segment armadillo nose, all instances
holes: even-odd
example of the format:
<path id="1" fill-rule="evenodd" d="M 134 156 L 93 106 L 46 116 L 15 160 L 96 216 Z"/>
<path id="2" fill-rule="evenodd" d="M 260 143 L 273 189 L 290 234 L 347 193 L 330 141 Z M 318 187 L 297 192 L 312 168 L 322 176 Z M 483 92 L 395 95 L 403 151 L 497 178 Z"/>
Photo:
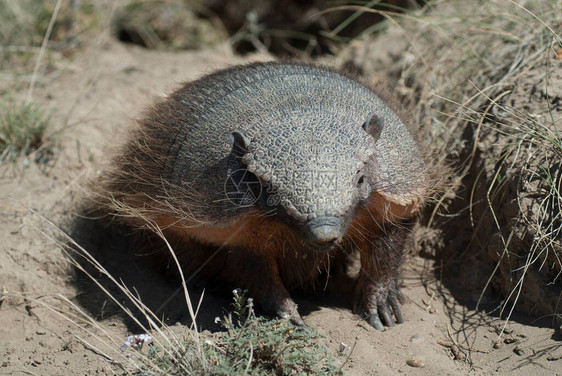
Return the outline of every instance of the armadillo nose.
<path id="1" fill-rule="evenodd" d="M 313 247 L 319 250 L 327 250 L 331 248 L 337 240 L 341 238 L 341 231 L 342 223 L 340 218 L 334 217 L 318 217 L 308 221 L 306 223 L 308 229 L 309 241 Z"/>

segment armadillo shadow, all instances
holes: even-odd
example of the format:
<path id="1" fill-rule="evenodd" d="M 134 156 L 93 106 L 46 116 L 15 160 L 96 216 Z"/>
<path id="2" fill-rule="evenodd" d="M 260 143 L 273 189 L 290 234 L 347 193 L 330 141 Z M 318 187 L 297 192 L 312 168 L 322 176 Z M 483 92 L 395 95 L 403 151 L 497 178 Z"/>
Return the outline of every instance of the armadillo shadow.
<path id="1" fill-rule="evenodd" d="M 120 316 L 131 332 L 137 333 L 142 330 L 134 319 L 146 326 L 147 322 L 144 314 L 139 310 L 118 284 L 125 287 L 141 300 L 144 305 L 167 325 L 172 325 L 178 322 L 187 325 L 192 323 L 181 286 L 181 281 L 174 265 L 160 265 L 156 267 L 151 261 L 151 256 L 146 250 L 146 244 L 154 239 L 147 239 L 146 235 L 115 224 L 108 225 L 106 221 L 98 219 L 79 218 L 74 221 L 70 230 L 70 235 L 83 250 L 77 249 L 72 257 L 77 264 L 73 279 L 74 284 L 80 292 L 77 297 L 78 302 L 96 319 L 103 320 Z M 213 331 L 220 330 L 220 326 L 214 323 L 215 316 L 222 316 L 222 307 L 229 307 L 229 297 L 219 286 L 206 284 L 194 277 L 187 286 L 192 303 L 196 307 L 202 295 L 204 300 L 196 320 L 198 327 Z M 107 273 L 102 271 L 90 262 L 90 258 L 84 255 L 84 249 Z M 118 303 L 130 310 L 135 319 L 126 313 Z"/>
<path id="2" fill-rule="evenodd" d="M 121 225 L 109 224 L 104 219 L 92 219 L 85 216 L 79 216 L 72 223 L 68 231 L 72 238 L 79 246 L 71 246 L 76 251 L 71 255 L 76 264 L 73 282 L 79 292 L 76 298 L 79 304 L 94 318 L 102 321 L 120 316 L 130 332 L 139 333 L 142 329 L 135 320 L 146 326 L 147 321 L 144 314 L 139 310 L 118 284 L 125 287 L 141 300 L 143 304 L 167 325 L 178 323 L 191 326 L 192 322 L 187 306 L 184 293 L 181 287 L 181 279 L 175 264 L 172 260 L 166 265 L 161 265 L 162 257 L 154 257 L 156 247 L 160 253 L 166 248 L 163 241 L 150 234 L 132 230 Z M 196 320 L 198 328 L 215 332 L 223 329 L 215 322 L 217 317 L 222 317 L 227 311 L 231 311 L 232 291 L 237 286 L 230 286 L 220 281 L 204 279 L 190 275 L 185 275 L 190 299 L 195 309 L 203 295 L 203 299 Z M 350 303 L 341 297 L 351 295 L 341 292 L 351 285 L 344 276 L 325 285 L 319 283 L 314 290 L 298 290 L 292 292 L 301 313 L 304 317 L 321 307 L 333 307 L 348 308 Z M 127 314 L 119 304 L 130 310 L 134 318 Z M 94 266 L 92 259 L 100 265 Z M 259 306 L 256 313 L 260 314 Z"/>

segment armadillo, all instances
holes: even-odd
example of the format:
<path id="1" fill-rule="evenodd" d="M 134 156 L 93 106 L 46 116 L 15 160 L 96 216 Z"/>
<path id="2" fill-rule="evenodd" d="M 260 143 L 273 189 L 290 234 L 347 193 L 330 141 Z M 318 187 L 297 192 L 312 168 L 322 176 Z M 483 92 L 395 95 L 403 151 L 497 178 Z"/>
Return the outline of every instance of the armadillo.
<path id="1" fill-rule="evenodd" d="M 184 85 L 166 98 L 156 103 L 138 123 L 103 181 L 111 213 L 135 227 L 155 228 L 180 242 L 175 251 L 184 271 L 201 273 L 248 291 L 265 313 L 287 318 L 297 325 L 305 325 L 289 292 L 290 288 L 313 285 L 321 273 L 335 263 L 347 261 L 338 255 L 357 254 L 361 264 L 355 287 L 354 310 L 378 330 L 404 321 L 400 308 L 399 271 L 404 258 L 404 246 L 426 196 L 428 186 L 425 162 L 421 150 L 407 127 L 376 91 L 349 74 L 330 68 L 293 62 L 270 62 L 238 66 L 219 71 Z"/>

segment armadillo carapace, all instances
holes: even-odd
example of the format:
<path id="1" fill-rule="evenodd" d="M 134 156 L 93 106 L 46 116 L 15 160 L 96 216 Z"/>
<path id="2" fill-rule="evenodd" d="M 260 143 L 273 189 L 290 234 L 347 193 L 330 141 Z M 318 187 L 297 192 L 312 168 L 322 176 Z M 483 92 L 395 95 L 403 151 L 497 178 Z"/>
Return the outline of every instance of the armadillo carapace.
<path id="1" fill-rule="evenodd" d="M 167 98 L 154 105 L 134 131 L 105 181 L 113 214 L 135 226 L 159 227 L 166 236 L 181 241 L 175 250 L 184 270 L 215 277 L 247 291 L 266 312 L 289 318 L 296 324 L 304 324 L 287 289 L 312 284 L 322 271 L 345 259 L 337 254 L 359 253 L 361 268 L 356 284 L 355 310 L 377 329 L 403 321 L 398 302 L 400 294 L 397 282 L 403 257 L 403 247 L 427 190 L 425 164 L 415 141 L 394 111 L 372 90 L 350 76 L 332 69 L 297 63 L 272 62 L 239 66 L 220 71 L 186 84 Z"/>

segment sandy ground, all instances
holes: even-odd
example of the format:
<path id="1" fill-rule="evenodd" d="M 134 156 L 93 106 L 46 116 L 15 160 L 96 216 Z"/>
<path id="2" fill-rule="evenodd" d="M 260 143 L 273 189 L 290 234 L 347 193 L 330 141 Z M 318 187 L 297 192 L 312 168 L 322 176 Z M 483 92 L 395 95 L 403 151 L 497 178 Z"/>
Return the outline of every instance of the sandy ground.
<path id="1" fill-rule="evenodd" d="M 0 311 L 0 375 L 103 375 L 123 372 L 111 359 L 118 362 L 126 354 L 118 348 L 135 329 L 119 314 L 105 308 L 106 298 L 78 277 L 65 255 L 51 237 L 56 228 L 42 220 L 43 215 L 64 229 L 76 219 L 77 208 L 88 182 L 96 176 L 107 157 L 108 146 L 116 143 L 120 131 L 152 101 L 175 88 L 179 82 L 191 80 L 215 69 L 264 57 L 236 57 L 227 47 L 179 53 L 149 51 L 101 37 L 55 73 L 44 76 L 33 98 L 52 112 L 52 131 L 58 134 L 56 161 L 49 167 L 31 162 L 24 169 L 22 160 L 15 166 L 2 166 L 0 178 L 0 286 L 3 290 Z M 379 333 L 350 312 L 349 303 L 333 292 L 312 294 L 296 293 L 295 297 L 305 321 L 324 335 L 326 344 L 349 375 L 452 375 L 465 374 L 562 375 L 562 343 L 555 339 L 548 323 L 527 318 L 516 318 L 510 322 L 498 345 L 494 346 L 504 322 L 492 316 L 472 311 L 460 304 L 434 274 L 431 261 L 412 256 L 405 267 L 403 291 L 407 299 L 402 309 L 407 323 Z M 85 244 L 110 244 L 100 255 L 105 260 L 117 259 L 121 264 L 111 270 L 127 281 L 132 282 L 148 305 L 156 307 L 179 287 L 175 280 L 146 270 L 132 258 L 123 258 L 119 241 L 114 242 L 93 225 L 81 227 L 79 236 L 87 240 Z M 217 330 L 212 318 L 222 315 L 221 306 L 228 307 L 229 298 L 220 293 L 213 294 L 212 286 L 205 296 L 198 323 L 204 330 Z M 175 297 L 167 314 L 169 324 L 189 322 L 181 297 Z M 71 304 L 98 320 L 86 322 L 75 317 Z M 336 354 L 342 342 L 354 348 L 350 356 Z M 416 369 L 406 363 L 410 359 L 418 359 L 426 366 Z M 455 343 L 457 348 L 441 345 L 438 341 Z"/>

